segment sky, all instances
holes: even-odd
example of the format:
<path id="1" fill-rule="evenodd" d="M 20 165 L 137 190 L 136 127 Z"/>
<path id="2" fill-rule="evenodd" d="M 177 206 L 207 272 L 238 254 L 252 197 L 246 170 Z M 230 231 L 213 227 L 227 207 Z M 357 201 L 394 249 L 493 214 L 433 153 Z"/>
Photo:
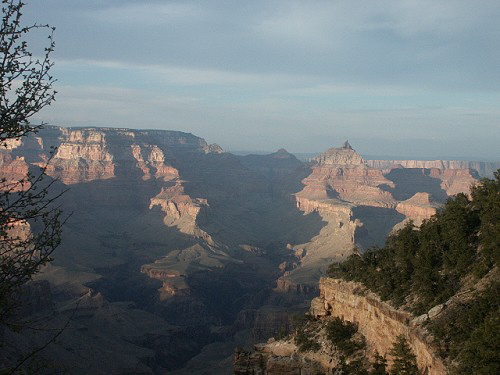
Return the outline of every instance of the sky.
<path id="1" fill-rule="evenodd" d="M 292 152 L 320 152 L 339 145 L 346 139 L 362 154 L 428 158 L 439 157 L 500 160 L 500 0 L 345 0 L 311 1 L 279 0 L 226 1 L 92 0 L 29 0 L 24 12 L 24 22 L 46 23 L 56 27 L 53 74 L 56 78 L 57 100 L 33 119 L 60 126 L 97 126 L 178 130 L 192 133 L 229 150 L 273 151 L 283 147 Z M 34 47 L 46 42 L 45 35 L 33 35 L 30 42 Z"/>

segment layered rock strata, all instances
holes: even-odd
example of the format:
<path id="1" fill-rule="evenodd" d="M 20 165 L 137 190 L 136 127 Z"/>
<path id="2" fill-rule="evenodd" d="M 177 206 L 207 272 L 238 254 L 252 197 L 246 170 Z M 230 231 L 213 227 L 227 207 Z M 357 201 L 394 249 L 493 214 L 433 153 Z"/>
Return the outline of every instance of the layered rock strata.
<path id="1" fill-rule="evenodd" d="M 346 141 L 341 148 L 331 148 L 316 158 L 314 159 L 315 163 L 310 176 L 303 180 L 304 189 L 296 195 L 311 199 L 320 200 L 335 198 L 359 205 L 365 205 L 385 207 L 391 207 L 394 203 L 394 198 L 387 192 L 382 190 L 377 186 L 384 185 L 392 185 L 391 181 L 387 180 L 379 169 L 369 168 L 361 156 Z"/>
<path id="2" fill-rule="evenodd" d="M 468 193 L 471 187 L 477 180 L 477 172 L 464 163 L 442 162 L 409 162 L 400 164 L 377 161 L 365 161 L 346 140 L 342 147 L 330 149 L 312 160 L 310 174 L 302 180 L 302 190 L 293 194 L 297 208 L 307 215 L 317 214 L 325 224 L 309 242 L 294 244 L 292 249 L 303 252 L 299 260 L 300 267 L 286 272 L 277 282 L 278 290 L 301 290 L 308 289 L 301 285 L 308 280 L 314 284 L 330 262 L 341 261 L 351 254 L 356 246 L 361 252 L 372 246 L 383 246 L 387 235 L 401 227 L 407 220 L 413 220 L 418 225 L 433 215 L 438 207 L 445 202 L 448 197 L 462 192 Z"/>
<path id="3" fill-rule="evenodd" d="M 491 178 L 493 176 L 493 172 L 500 168 L 500 162 L 484 162 L 476 161 L 454 160 L 367 160 L 366 162 L 368 166 L 379 169 L 388 170 L 397 168 L 440 169 L 438 170 L 472 169 L 478 173 L 482 177 L 487 177 Z"/>
<path id="4" fill-rule="evenodd" d="M 422 325 L 420 319 L 415 319 L 407 312 L 399 310 L 384 302 L 377 296 L 369 291 L 359 283 L 342 281 L 338 279 L 322 278 L 320 282 L 320 296 L 311 301 L 311 315 L 318 317 L 324 317 L 329 316 L 338 317 L 357 324 L 359 332 L 366 337 L 368 347 L 372 355 L 377 352 L 383 355 L 387 355 L 390 361 L 389 353 L 398 336 L 403 335 L 407 340 L 417 358 L 418 367 L 425 373 L 432 375 L 439 375 L 446 374 L 446 367 L 439 357 L 436 350 L 431 343 L 431 338 Z"/>
<path id="5" fill-rule="evenodd" d="M 48 126 L 38 133 L 14 142 L 10 142 L 6 150 L 14 155 L 21 153 L 27 157 L 29 162 L 43 166 L 48 162 L 46 173 L 68 185 L 97 180 L 106 180 L 114 177 L 122 171 L 116 169 L 132 163 L 142 171 L 144 180 L 154 177 L 166 181 L 178 177 L 178 171 L 170 165 L 166 164 L 166 159 L 171 158 L 178 152 L 222 153 L 222 149 L 217 145 L 209 145 L 202 139 L 191 134 L 175 131 L 139 130 L 104 128 L 67 128 Z M 56 153 L 51 156 L 53 147 L 57 147 Z M 4 165 L 8 159 L 3 155 Z"/>
<path id="6" fill-rule="evenodd" d="M 430 193 L 417 193 L 407 200 L 397 203 L 396 210 L 406 216 L 408 219 L 413 221 L 415 225 L 420 226 L 423 221 L 424 220 L 429 218 L 436 213 L 436 210 L 439 206 L 439 204 L 431 201 Z"/>
<path id="7" fill-rule="evenodd" d="M 181 181 L 178 180 L 175 185 L 167 188 L 162 188 L 159 194 L 150 199 L 150 209 L 156 206 L 160 206 L 162 211 L 166 214 L 163 222 L 168 226 L 176 226 L 181 232 L 204 238 L 208 240 L 209 236 L 197 227 L 196 223 L 197 219 L 203 207 L 208 207 L 208 203 L 206 199 L 200 198 L 192 198 L 184 192 L 184 188 Z"/>
<path id="8" fill-rule="evenodd" d="M 139 306 L 154 310 L 169 322 L 179 326 L 178 335 L 205 332 L 195 338 L 195 350 L 172 349 L 184 361 L 206 343 L 213 339 L 212 332 L 226 332 L 221 324 L 231 327 L 238 315 L 245 321 L 242 330 L 252 330 L 254 337 L 264 337 L 280 326 L 287 330 L 288 318 L 283 310 L 268 310 L 267 306 L 293 306 L 318 293 L 317 281 L 332 260 L 341 260 L 352 253 L 354 244 L 364 248 L 381 243 L 397 222 L 409 218 L 420 220 L 431 214 L 430 206 L 456 191 L 467 188 L 472 171 L 434 169 L 397 169 L 402 175 L 371 166 L 347 143 L 339 148 L 329 150 L 310 165 L 301 162 L 283 149 L 269 155 L 236 156 L 226 153 L 217 145 L 209 145 L 202 139 L 184 132 L 101 128 L 71 128 L 47 127 L 36 135 L 14 142 L 1 150 L 0 173 L 16 182 L 32 164 L 42 166 L 48 163 L 47 172 L 72 188 L 62 197 L 64 208 L 75 212 L 64 231 L 64 240 L 54 262 L 61 270 L 50 276 L 53 282 L 91 284 L 109 301 L 134 301 Z M 58 147 L 54 156 L 50 158 L 50 146 Z M 410 173 L 411 184 L 403 185 Z M 182 361 L 172 359 L 177 367 Z M 427 196 L 415 195 L 426 191 Z"/>
<path id="9" fill-rule="evenodd" d="M 417 364 L 422 373 L 430 375 L 443 375 L 448 373 L 431 342 L 431 338 L 422 325 L 422 319 L 413 317 L 408 313 L 397 309 L 384 302 L 360 284 L 336 279 L 322 278 L 320 282 L 320 295 L 311 301 L 310 313 L 316 320 L 316 335 L 314 339 L 318 346 L 315 350 L 300 350 L 295 343 L 294 335 L 281 340 L 269 339 L 267 343 L 255 345 L 253 351 L 236 350 L 233 359 L 233 373 L 239 375 L 248 375 L 258 373 L 269 375 L 278 375 L 295 373 L 308 375 L 336 373 L 341 361 L 341 353 L 329 341 L 319 327 L 323 326 L 333 318 L 337 317 L 356 324 L 360 340 L 366 342 L 364 353 L 368 359 L 373 360 L 376 353 L 386 357 L 390 368 L 392 361 L 390 353 L 393 344 L 401 335 L 405 337 L 416 356 Z M 426 316 L 434 315 L 429 312 Z"/>
<path id="10" fill-rule="evenodd" d="M 19 191 L 26 190 L 31 185 L 27 180 L 24 184 L 19 181 L 25 181 L 28 171 L 28 165 L 23 157 L 14 157 L 8 150 L 0 150 L 0 175 L 4 180 L 0 184 L 0 191 Z"/>
<path id="11" fill-rule="evenodd" d="M 398 214 L 394 209 L 397 202 L 389 191 L 382 189 L 381 186 L 395 187 L 393 182 L 384 177 L 381 170 L 368 167 L 362 157 L 346 141 L 341 148 L 331 148 L 313 160 L 311 174 L 302 180 L 303 189 L 294 195 L 297 207 L 306 214 L 317 213 L 325 224 L 316 236 L 307 243 L 295 245 L 294 250 L 303 250 L 303 255 L 300 260 L 301 267 L 291 272 L 278 281 L 278 288 L 285 290 L 291 288 L 305 289 L 300 284 L 307 279 L 311 280 L 314 286 L 322 271 L 332 261 L 339 261 L 352 254 L 354 246 L 364 247 L 366 243 L 371 241 L 373 245 L 378 244 L 392 228 L 398 219 Z M 371 217 L 374 213 L 362 207 L 367 207 L 383 212 L 389 219 L 378 220 L 387 223 L 386 227 L 373 228 L 368 221 L 373 221 Z M 359 236 L 369 238 L 369 240 L 358 240 Z M 378 241 L 372 242 L 376 236 L 380 237 Z"/>
<path id="12" fill-rule="evenodd" d="M 58 179 L 66 184 L 73 184 L 100 179 L 108 179 L 115 176 L 115 167 L 112 156 L 107 147 L 106 136 L 104 132 L 93 129 L 85 129 L 79 130 L 61 129 L 61 142 L 58 146 L 57 151 L 47 167 L 46 173 L 50 176 Z"/>
<path id="13" fill-rule="evenodd" d="M 171 166 L 165 165 L 165 156 L 162 150 L 157 145 L 145 145 L 141 146 L 137 144 L 131 144 L 132 156 L 136 159 L 137 163 L 136 165 L 143 173 L 142 180 L 148 180 L 152 178 L 161 179 L 165 181 L 169 181 L 178 178 L 179 176 L 178 170 Z"/>

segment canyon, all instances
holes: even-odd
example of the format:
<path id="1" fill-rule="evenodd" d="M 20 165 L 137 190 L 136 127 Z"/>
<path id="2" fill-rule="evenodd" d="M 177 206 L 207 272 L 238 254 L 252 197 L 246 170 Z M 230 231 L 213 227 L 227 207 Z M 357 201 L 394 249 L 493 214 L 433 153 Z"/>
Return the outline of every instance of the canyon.
<path id="1" fill-rule="evenodd" d="M 73 368 L 73 373 L 172 373 L 176 374 L 231 373 L 232 354 L 235 346 L 249 346 L 273 336 L 289 333 L 292 326 L 292 316 L 306 311 L 311 299 L 319 294 L 328 302 L 331 298 L 324 281 L 317 285 L 329 264 L 383 243 L 388 234 L 411 220 L 418 224 L 430 217 L 450 195 L 468 191 L 480 176 L 488 175 L 494 168 L 493 163 L 450 161 L 396 161 L 365 160 L 347 141 L 341 147 L 329 149 L 310 162 L 302 162 L 284 149 L 268 155 L 232 155 L 194 135 L 177 131 L 141 130 L 110 128 L 66 128 L 48 126 L 38 133 L 10 143 L 0 151 L 0 174 L 8 181 L 17 182 L 28 172 L 39 173 L 41 167 L 53 182 L 54 194 L 67 190 L 58 201 L 65 212 L 72 213 L 64 228 L 62 242 L 54 255 L 54 260 L 36 277 L 43 287 L 34 290 L 44 302 L 32 314 L 53 316 L 52 325 L 57 328 L 69 320 L 69 328 L 46 354 L 48 360 L 58 357 L 57 366 Z M 30 341 L 43 342 L 43 337 L 38 338 L 9 332 L 13 348 L 27 348 Z"/>

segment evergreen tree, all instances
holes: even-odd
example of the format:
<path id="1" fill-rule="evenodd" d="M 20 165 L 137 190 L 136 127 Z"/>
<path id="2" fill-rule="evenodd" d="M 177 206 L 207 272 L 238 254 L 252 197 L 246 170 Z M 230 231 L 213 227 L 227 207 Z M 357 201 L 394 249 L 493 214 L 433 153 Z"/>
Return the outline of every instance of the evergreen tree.
<path id="1" fill-rule="evenodd" d="M 500 328 L 500 311 L 497 310 L 492 314 L 472 333 L 470 338 L 465 344 L 459 355 L 461 360 L 456 373 L 462 375 L 466 375 L 470 374 L 481 375 L 500 374 L 500 362 L 499 358 L 500 348 L 500 340 L 499 336 Z"/>
<path id="2" fill-rule="evenodd" d="M 382 356 L 377 352 L 375 354 L 375 360 L 372 364 L 372 368 L 369 374 L 372 375 L 387 375 L 387 370 L 386 372 L 387 366 L 387 362 L 386 358 Z"/>
<path id="3" fill-rule="evenodd" d="M 420 375 L 416 362 L 416 357 L 413 353 L 404 336 L 400 335 L 397 339 L 392 348 L 389 355 L 393 356 L 393 364 L 390 371 L 391 375 Z"/>
<path id="4" fill-rule="evenodd" d="M 495 265 L 500 264 L 500 169 L 494 173 L 494 179 L 482 179 L 480 184 L 473 187 L 471 192 L 472 200 L 472 206 L 474 211 L 478 213 L 480 221 L 479 241 L 481 246 L 480 259 L 481 264 L 485 273 Z"/>

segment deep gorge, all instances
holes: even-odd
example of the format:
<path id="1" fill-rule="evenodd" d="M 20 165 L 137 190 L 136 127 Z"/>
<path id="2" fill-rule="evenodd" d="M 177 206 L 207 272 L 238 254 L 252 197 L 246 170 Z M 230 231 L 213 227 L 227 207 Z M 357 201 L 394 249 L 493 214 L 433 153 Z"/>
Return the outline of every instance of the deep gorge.
<path id="1" fill-rule="evenodd" d="M 27 169 L 45 165 L 50 145 L 59 147 L 47 166 L 47 174 L 58 181 L 56 187 L 70 190 L 61 197 L 61 207 L 74 213 L 64 228 L 62 245 L 54 255 L 54 260 L 37 278 L 50 281 L 52 303 L 46 309 L 61 318 L 71 315 L 68 307 L 80 300 L 81 312 L 70 334 L 63 335 L 63 343 L 46 355 L 59 357 L 58 365 L 64 367 L 80 358 L 90 361 L 73 373 L 106 373 L 113 371 L 159 374 L 178 369 L 180 373 L 197 373 L 200 361 L 221 374 L 230 371 L 229 359 L 235 346 L 246 346 L 290 331 L 293 314 L 307 311 L 309 301 L 319 293 L 317 284 L 329 263 L 347 258 L 356 246 L 361 251 L 383 242 L 388 233 L 410 219 L 419 222 L 429 217 L 448 196 L 464 190 L 478 178 L 478 171 L 463 163 L 428 164 L 366 161 L 348 144 L 329 150 L 311 162 L 302 162 L 283 149 L 269 155 L 235 156 L 191 134 L 179 132 L 100 128 L 70 128 L 49 127 L 1 152 L 0 170 L 13 178 Z M 78 342 L 87 342 L 89 347 L 113 349 L 96 355 Z M 121 326 L 112 333 L 103 326 Z M 25 339 L 13 335 L 12 341 Z"/>

